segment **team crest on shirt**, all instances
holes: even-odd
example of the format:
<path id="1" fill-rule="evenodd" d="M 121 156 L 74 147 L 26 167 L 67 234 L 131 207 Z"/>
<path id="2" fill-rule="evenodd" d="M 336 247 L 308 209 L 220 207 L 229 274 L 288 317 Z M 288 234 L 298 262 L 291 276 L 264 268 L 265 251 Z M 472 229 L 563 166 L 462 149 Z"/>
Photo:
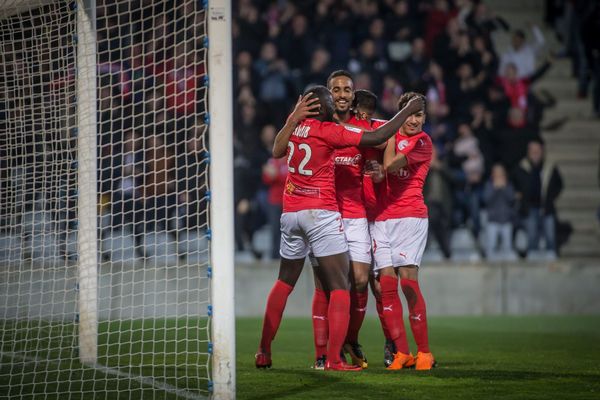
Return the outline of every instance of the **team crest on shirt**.
<path id="1" fill-rule="evenodd" d="M 404 139 L 399 142 L 397 146 L 397 149 L 401 151 L 402 150 L 408 146 L 409 142 L 408 140 Z"/>
<path id="2" fill-rule="evenodd" d="M 288 181 L 286 185 L 286 193 L 290 195 L 294 193 L 295 187 L 295 185 L 291 182 Z"/>

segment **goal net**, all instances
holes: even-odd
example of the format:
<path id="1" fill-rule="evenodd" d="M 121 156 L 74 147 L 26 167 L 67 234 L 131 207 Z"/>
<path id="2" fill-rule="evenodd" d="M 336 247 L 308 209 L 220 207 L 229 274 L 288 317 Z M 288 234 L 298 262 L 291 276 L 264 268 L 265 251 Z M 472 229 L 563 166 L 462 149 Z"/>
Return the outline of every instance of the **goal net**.
<path id="1" fill-rule="evenodd" d="M 78 398 L 110 399 L 173 398 L 233 398 L 234 372 L 229 371 L 227 393 L 215 389 L 215 372 L 223 373 L 223 359 L 215 361 L 215 352 L 227 359 L 233 346 L 221 349 L 222 338 L 214 342 L 214 325 L 224 325 L 213 317 L 214 302 L 211 200 L 215 197 L 209 179 L 208 2 L 195 0 L 130 1 L 0 0 L 0 398 Z M 218 7 L 218 21 L 228 14 Z M 233 360 L 225 359 L 230 369 L 235 367 Z"/>

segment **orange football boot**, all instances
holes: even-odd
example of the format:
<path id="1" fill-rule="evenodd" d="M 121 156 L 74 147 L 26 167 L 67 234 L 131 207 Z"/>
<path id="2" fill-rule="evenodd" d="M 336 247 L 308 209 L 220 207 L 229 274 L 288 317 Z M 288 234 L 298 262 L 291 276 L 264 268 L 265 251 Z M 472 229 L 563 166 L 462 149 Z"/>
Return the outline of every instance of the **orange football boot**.
<path id="1" fill-rule="evenodd" d="M 437 364 L 432 353 L 426 353 L 418 352 L 416 358 L 416 370 L 429 370 L 435 367 Z"/>
<path id="2" fill-rule="evenodd" d="M 405 354 L 397 351 L 394 355 L 394 359 L 390 366 L 385 369 L 390 370 L 399 370 L 405 368 L 412 368 L 415 364 L 415 357 L 411 354 Z"/>

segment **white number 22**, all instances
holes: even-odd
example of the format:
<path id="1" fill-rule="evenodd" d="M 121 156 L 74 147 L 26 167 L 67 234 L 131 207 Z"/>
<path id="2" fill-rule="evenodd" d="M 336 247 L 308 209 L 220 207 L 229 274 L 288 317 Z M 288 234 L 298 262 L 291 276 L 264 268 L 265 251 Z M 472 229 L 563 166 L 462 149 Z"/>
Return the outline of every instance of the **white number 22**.
<path id="1" fill-rule="evenodd" d="M 298 173 L 302 175 L 309 176 L 313 176 L 313 171 L 309 169 L 303 169 L 309 161 L 312 155 L 312 151 L 309 145 L 305 143 L 303 143 L 298 146 L 299 149 L 304 151 L 305 155 L 299 165 L 298 169 Z M 290 161 L 293 156 L 295 149 L 294 142 L 288 142 L 288 146 L 290 149 L 287 162 L 288 162 L 288 168 L 289 172 L 294 173 L 296 172 L 294 167 L 289 166 Z"/>

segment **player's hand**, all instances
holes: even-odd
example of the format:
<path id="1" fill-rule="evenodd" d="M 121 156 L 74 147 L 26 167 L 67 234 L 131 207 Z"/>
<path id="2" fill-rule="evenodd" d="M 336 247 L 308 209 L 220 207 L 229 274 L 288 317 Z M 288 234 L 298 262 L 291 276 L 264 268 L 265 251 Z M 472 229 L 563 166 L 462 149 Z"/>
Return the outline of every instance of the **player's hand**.
<path id="1" fill-rule="evenodd" d="M 411 115 L 415 113 L 420 111 L 424 111 L 425 107 L 425 96 L 420 95 L 412 98 L 408 102 L 403 109 L 408 111 Z"/>
<path id="2" fill-rule="evenodd" d="M 365 112 L 356 112 L 355 114 L 355 118 L 358 120 L 368 120 L 368 114 Z"/>
<path id="3" fill-rule="evenodd" d="M 375 160 L 366 160 L 365 163 L 364 167 L 365 173 L 369 174 L 372 173 L 377 172 L 379 169 L 379 163 Z"/>
<path id="4" fill-rule="evenodd" d="M 299 96 L 298 100 L 291 114 L 289 115 L 288 120 L 293 123 L 297 124 L 301 121 L 311 116 L 314 116 L 319 114 L 320 105 L 319 100 L 317 97 L 311 99 L 312 93 L 311 91 L 304 96 Z"/>
<path id="5" fill-rule="evenodd" d="M 375 160 L 366 160 L 365 163 L 364 169 L 364 173 L 373 177 L 378 177 L 382 175 L 383 175 L 383 166 Z"/>

